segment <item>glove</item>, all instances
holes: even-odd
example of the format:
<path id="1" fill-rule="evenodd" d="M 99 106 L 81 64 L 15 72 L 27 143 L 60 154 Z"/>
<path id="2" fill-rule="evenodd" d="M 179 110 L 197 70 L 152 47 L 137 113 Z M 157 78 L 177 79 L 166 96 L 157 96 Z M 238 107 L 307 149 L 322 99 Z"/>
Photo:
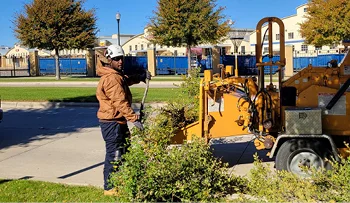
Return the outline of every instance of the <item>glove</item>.
<path id="1" fill-rule="evenodd" d="M 133 123 L 135 127 L 142 131 L 144 130 L 143 124 L 139 121 L 136 121 Z"/>
<path id="2" fill-rule="evenodd" d="M 146 71 L 140 75 L 140 81 L 146 82 L 146 79 L 151 80 L 151 74 L 148 70 L 144 70 Z"/>

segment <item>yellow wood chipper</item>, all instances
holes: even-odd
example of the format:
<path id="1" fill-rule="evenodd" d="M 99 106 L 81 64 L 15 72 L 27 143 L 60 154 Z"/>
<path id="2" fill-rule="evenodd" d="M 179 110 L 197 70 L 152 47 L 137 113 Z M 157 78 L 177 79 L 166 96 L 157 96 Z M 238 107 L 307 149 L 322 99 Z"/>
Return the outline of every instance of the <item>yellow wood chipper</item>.
<path id="1" fill-rule="evenodd" d="M 331 166 L 325 159 L 332 157 L 339 161 L 339 155 L 347 156 L 345 143 L 350 141 L 350 55 L 348 51 L 340 65 L 332 63 L 329 67 L 314 67 L 310 65 L 283 82 L 283 69 L 286 64 L 285 53 L 284 23 L 276 17 L 266 17 L 259 21 L 256 30 L 257 35 L 256 60 L 259 73 L 257 77 L 251 76 L 238 76 L 238 69 L 231 66 L 220 65 L 221 72 L 213 75 L 212 70 L 205 70 L 204 75 L 200 83 L 200 95 L 199 120 L 181 129 L 173 139 L 173 143 L 181 143 L 185 140 L 190 140 L 195 136 L 204 138 L 208 141 L 213 138 L 218 138 L 251 134 L 255 135 L 254 143 L 257 150 L 268 150 L 267 155 L 271 158 L 275 157 L 275 165 L 278 170 L 286 170 L 302 176 L 306 174 L 301 166 L 321 168 L 327 168 Z M 273 54 L 272 27 L 273 22 L 279 25 L 280 40 L 279 61 L 272 61 Z M 268 36 L 269 62 L 262 62 L 262 27 L 266 22 L 268 26 Z M 274 85 L 271 80 L 265 87 L 264 74 L 264 67 L 278 66 L 278 84 Z"/>

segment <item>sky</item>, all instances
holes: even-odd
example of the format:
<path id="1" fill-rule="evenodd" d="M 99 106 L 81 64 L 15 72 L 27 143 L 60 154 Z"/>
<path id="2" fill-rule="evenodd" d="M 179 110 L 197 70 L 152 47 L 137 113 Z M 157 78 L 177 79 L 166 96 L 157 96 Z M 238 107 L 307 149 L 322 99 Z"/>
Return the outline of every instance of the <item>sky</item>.
<path id="1" fill-rule="evenodd" d="M 121 15 L 120 24 L 120 34 L 142 34 L 144 28 L 148 23 L 150 18 L 154 15 L 153 11 L 157 10 L 157 0 L 85 0 L 84 9 L 95 9 L 96 13 L 98 31 L 97 36 L 110 36 L 117 33 L 117 22 L 115 16 L 118 11 Z M 227 19 L 231 19 L 235 22 L 233 26 L 235 28 L 245 28 L 254 29 L 259 20 L 265 17 L 277 17 L 281 18 L 296 14 L 296 8 L 301 5 L 307 3 L 307 0 L 228 0 L 217 0 L 216 4 L 225 8 L 223 12 Z M 12 23 L 16 14 L 24 11 L 24 4 L 33 2 L 33 0 L 0 0 L 0 4 L 3 8 L 0 14 L 0 46 L 8 46 L 13 47 L 18 41 L 15 36 L 13 29 L 14 27 Z"/>

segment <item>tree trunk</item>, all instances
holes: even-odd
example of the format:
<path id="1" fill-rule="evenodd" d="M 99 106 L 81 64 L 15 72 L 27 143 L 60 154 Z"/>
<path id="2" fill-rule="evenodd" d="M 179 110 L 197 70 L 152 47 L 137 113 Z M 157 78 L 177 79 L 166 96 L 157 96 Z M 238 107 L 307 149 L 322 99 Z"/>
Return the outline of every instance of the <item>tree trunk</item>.
<path id="1" fill-rule="evenodd" d="M 187 48 L 188 52 L 187 50 L 188 64 L 188 74 L 187 72 L 188 76 L 191 69 L 191 46 L 189 45 L 187 45 Z"/>
<path id="2" fill-rule="evenodd" d="M 56 65 L 55 63 L 56 71 L 56 80 L 60 80 L 61 79 L 60 76 L 60 68 L 59 63 L 60 65 L 59 60 L 59 52 L 58 48 L 55 48 L 55 61 Z"/>

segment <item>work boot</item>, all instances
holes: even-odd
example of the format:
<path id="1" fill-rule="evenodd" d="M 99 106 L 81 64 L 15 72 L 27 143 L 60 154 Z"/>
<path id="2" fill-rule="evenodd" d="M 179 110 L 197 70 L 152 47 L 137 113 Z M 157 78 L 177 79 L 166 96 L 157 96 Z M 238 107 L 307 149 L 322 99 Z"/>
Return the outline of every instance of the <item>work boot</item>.
<path id="1" fill-rule="evenodd" d="M 117 196 L 118 194 L 117 190 L 114 188 L 109 190 L 104 190 L 104 195 L 107 196 Z"/>

